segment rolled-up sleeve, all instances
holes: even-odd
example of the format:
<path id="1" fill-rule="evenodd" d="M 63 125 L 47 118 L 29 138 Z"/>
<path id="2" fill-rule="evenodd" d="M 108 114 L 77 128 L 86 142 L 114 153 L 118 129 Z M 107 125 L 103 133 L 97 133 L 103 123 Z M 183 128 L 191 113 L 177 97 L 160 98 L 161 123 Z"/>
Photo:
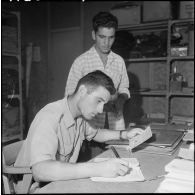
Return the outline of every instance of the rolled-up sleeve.
<path id="1" fill-rule="evenodd" d="M 55 160 L 56 158 L 56 154 L 58 146 L 58 140 L 54 130 L 53 129 L 49 122 L 45 120 L 43 120 L 36 126 L 35 127 L 35 132 L 39 132 L 34 134 L 32 137 L 32 138 L 30 146 L 30 166 L 34 165 L 36 163 L 47 160 Z"/>
<path id="2" fill-rule="evenodd" d="M 122 60 L 122 71 L 121 78 L 118 90 L 119 94 L 124 93 L 128 95 L 128 98 L 130 98 L 129 85 L 129 80 L 127 72 L 126 67 L 124 60 Z"/>
<path id="3" fill-rule="evenodd" d="M 82 62 L 81 64 L 79 58 L 77 58 L 72 65 L 69 73 L 65 89 L 65 96 L 68 95 L 72 94 L 75 90 L 78 82 L 79 80 L 82 76 Z"/>

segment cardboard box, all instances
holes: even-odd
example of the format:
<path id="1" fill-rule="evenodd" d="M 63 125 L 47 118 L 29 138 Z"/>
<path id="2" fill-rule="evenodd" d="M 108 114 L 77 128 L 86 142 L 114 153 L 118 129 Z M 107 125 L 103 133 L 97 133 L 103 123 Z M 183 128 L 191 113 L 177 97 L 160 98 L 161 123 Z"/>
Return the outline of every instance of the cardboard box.
<path id="1" fill-rule="evenodd" d="M 140 5 L 131 5 L 133 6 L 128 6 L 121 8 L 117 8 L 113 9 L 112 8 L 110 12 L 117 17 L 119 26 L 123 25 L 127 25 L 140 24 L 141 20 L 141 9 Z"/>
<path id="2" fill-rule="evenodd" d="M 143 1 L 143 22 L 148 22 L 162 20 L 170 19 L 171 17 L 171 6 L 170 1 Z"/>
<path id="3" fill-rule="evenodd" d="M 181 1 L 180 4 L 180 19 L 193 18 L 194 18 L 194 1 Z"/>

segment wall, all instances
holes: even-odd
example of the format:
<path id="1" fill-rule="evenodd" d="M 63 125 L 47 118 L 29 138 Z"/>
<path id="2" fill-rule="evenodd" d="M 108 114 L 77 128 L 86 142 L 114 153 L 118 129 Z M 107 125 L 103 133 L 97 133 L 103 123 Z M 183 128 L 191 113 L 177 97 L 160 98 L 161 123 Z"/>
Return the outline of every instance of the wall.
<path id="1" fill-rule="evenodd" d="M 49 52 L 48 75 L 48 101 L 50 102 L 64 98 L 65 87 L 70 68 L 75 58 L 82 53 L 82 43 L 81 38 L 82 40 L 81 21 L 81 2 L 73 1 L 64 1 L 60 2 L 50 2 L 49 5 Z"/>

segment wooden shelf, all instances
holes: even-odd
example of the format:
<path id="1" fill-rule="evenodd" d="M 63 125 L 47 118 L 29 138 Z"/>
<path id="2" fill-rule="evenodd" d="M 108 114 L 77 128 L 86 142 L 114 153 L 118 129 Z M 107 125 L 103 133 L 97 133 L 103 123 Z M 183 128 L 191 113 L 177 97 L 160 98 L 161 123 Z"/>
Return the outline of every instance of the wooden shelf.
<path id="1" fill-rule="evenodd" d="M 169 92 L 169 96 L 174 96 L 187 97 L 193 97 L 194 95 L 194 93 L 190 93 L 178 92 Z"/>
<path id="2" fill-rule="evenodd" d="M 194 60 L 194 56 L 180 56 L 176 57 L 172 56 L 170 57 L 171 61 L 175 61 L 179 60 L 183 61 L 181 60 Z"/>
<path id="3" fill-rule="evenodd" d="M 192 18 L 190 19 L 186 19 L 172 20 L 169 22 L 172 24 L 183 24 L 190 23 L 194 23 L 194 19 Z"/>
<path id="4" fill-rule="evenodd" d="M 154 22 L 143 23 L 132 25 L 121 25 L 119 26 L 119 30 L 132 30 L 130 31 L 136 30 L 140 30 L 155 29 L 167 29 L 168 27 L 168 20 L 164 20 L 166 21 Z"/>
<path id="5" fill-rule="evenodd" d="M 167 59 L 167 57 L 159 57 L 155 58 L 141 58 L 129 59 L 125 59 L 126 62 L 145 62 L 160 61 L 166 61 Z"/>
<path id="6" fill-rule="evenodd" d="M 130 88 L 131 95 L 134 96 L 159 97 L 165 98 L 165 106 L 164 104 L 165 112 L 165 123 L 170 123 L 171 106 L 171 102 L 170 97 L 190 98 L 194 98 L 194 94 L 193 89 L 190 91 L 183 91 L 179 92 L 169 91 L 168 86 L 170 85 L 171 63 L 175 61 L 190 61 L 194 60 L 194 55 L 190 56 L 171 56 L 171 34 L 173 25 L 183 28 L 190 25 L 190 26 L 194 24 L 194 19 L 189 19 L 169 20 L 165 20 L 165 21 L 144 23 L 133 25 L 129 25 L 119 26 L 119 30 L 124 30 L 133 34 L 137 35 L 145 33 L 146 34 L 150 32 L 166 30 L 167 34 L 167 56 L 160 57 L 156 57 L 134 58 L 128 58 L 124 60 L 128 67 L 129 63 L 130 65 L 127 70 L 130 74 L 132 70 L 132 76 L 137 76 L 141 79 L 145 74 L 144 72 L 145 70 L 147 75 L 153 76 L 153 69 L 158 68 L 158 64 L 154 63 L 150 65 L 152 66 L 142 67 L 148 62 L 163 62 L 166 64 L 162 68 L 162 75 L 159 75 L 162 81 L 164 78 L 167 86 L 165 90 L 145 90 L 140 89 L 140 91 L 136 91 Z M 147 87 L 152 89 L 153 84 L 153 80 L 149 78 L 148 80 L 144 79 L 140 80 L 143 82 L 148 82 Z M 140 65 L 143 70 L 140 69 L 140 66 L 137 66 L 137 64 Z M 190 67 L 194 65 L 190 63 Z M 160 69 L 158 73 L 161 74 Z M 141 83 L 140 81 L 140 86 L 142 86 Z M 157 77 L 156 78 L 157 81 Z"/>
<path id="7" fill-rule="evenodd" d="M 12 95 L 12 94 L 5 96 L 9 99 L 16 98 L 19 102 L 18 108 L 19 112 L 17 117 L 18 123 L 14 125 L 10 125 L 3 116 L 2 124 L 3 122 L 2 134 L 2 138 L 3 142 L 12 141 L 10 140 L 17 139 L 23 139 L 24 122 L 23 118 L 24 114 L 23 115 L 24 110 L 23 106 L 22 85 L 22 67 L 21 60 L 22 62 L 21 49 L 21 39 L 20 18 L 20 13 L 18 12 L 11 12 L 3 10 L 2 11 L 2 19 L 4 27 L 6 26 L 4 34 L 6 36 L 2 36 L 2 40 L 4 41 L 4 46 L 2 49 L 2 68 L 6 69 L 10 69 L 18 71 L 17 81 L 18 85 L 18 90 L 17 94 Z M 15 39 L 9 39 L 9 35 L 7 38 L 7 33 L 8 33 Z M 11 44 L 7 44 L 6 40 L 8 39 L 10 43 Z M 9 77 L 12 77 L 11 73 Z M 6 95 L 6 89 L 4 89 Z M 9 117 L 12 117 L 11 113 Z"/>
<path id="8" fill-rule="evenodd" d="M 152 96 L 166 96 L 167 95 L 165 90 L 152 90 L 144 92 L 140 91 L 131 91 L 130 89 L 130 93 L 133 95 L 137 95 Z"/>

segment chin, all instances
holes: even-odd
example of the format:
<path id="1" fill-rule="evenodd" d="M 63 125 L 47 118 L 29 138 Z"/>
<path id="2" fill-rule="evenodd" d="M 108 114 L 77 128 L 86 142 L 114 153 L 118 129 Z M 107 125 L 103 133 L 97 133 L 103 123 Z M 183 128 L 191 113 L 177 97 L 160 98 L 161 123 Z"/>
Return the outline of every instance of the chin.
<path id="1" fill-rule="evenodd" d="M 102 53 L 107 54 L 111 51 L 109 50 L 103 50 Z"/>
<path id="2" fill-rule="evenodd" d="M 83 116 L 84 119 L 88 121 L 88 120 L 92 120 L 93 118 L 94 117 L 87 116 Z"/>

